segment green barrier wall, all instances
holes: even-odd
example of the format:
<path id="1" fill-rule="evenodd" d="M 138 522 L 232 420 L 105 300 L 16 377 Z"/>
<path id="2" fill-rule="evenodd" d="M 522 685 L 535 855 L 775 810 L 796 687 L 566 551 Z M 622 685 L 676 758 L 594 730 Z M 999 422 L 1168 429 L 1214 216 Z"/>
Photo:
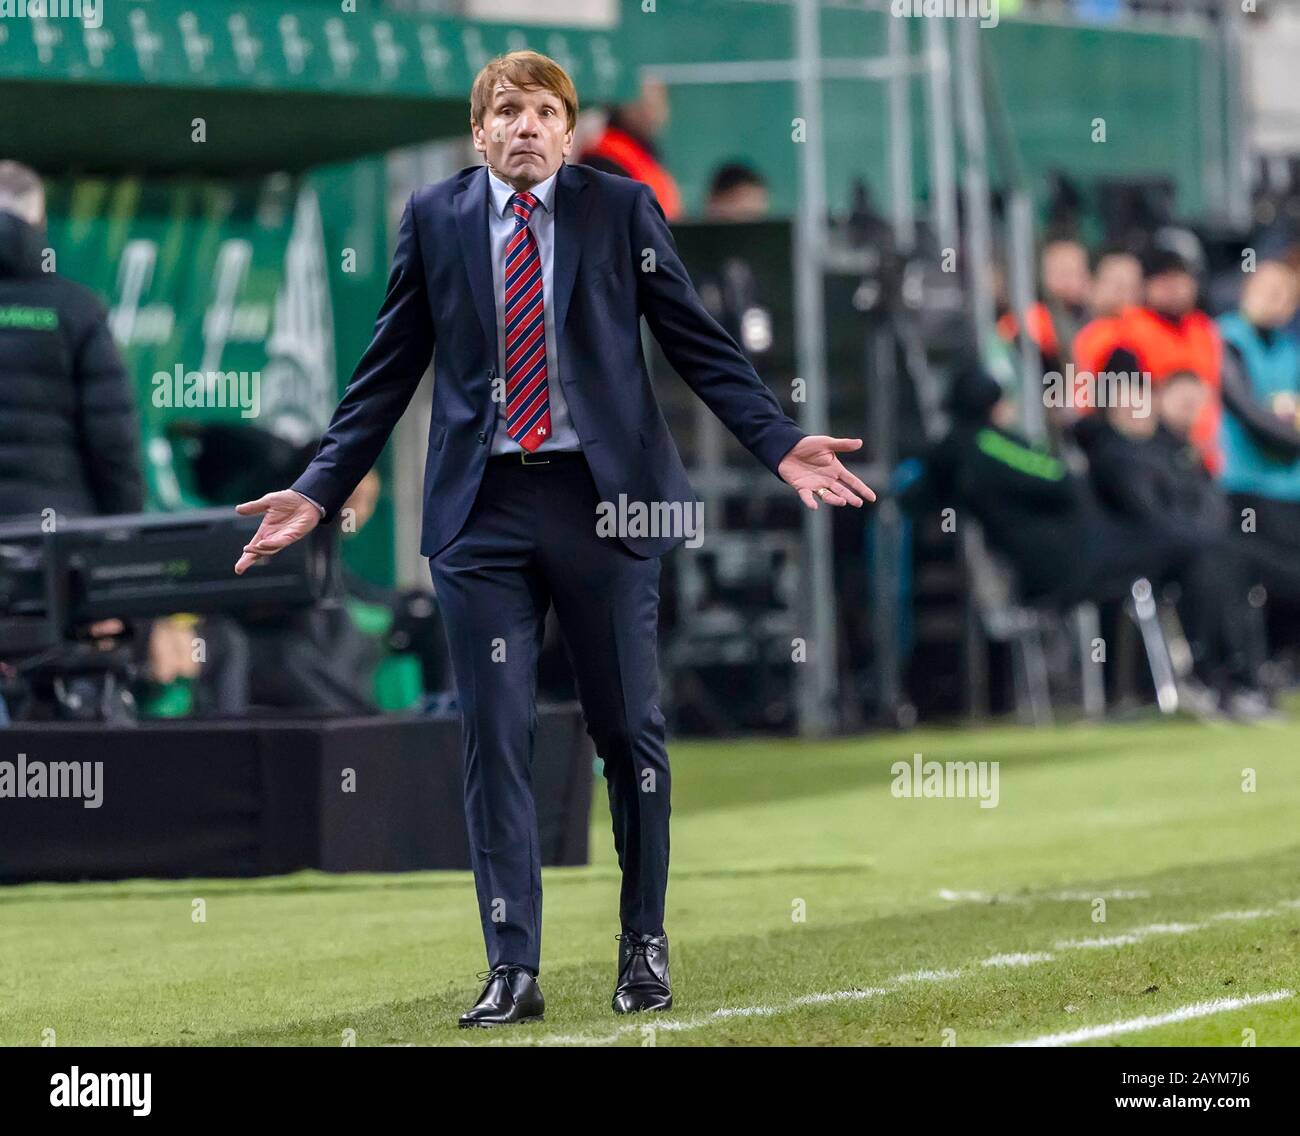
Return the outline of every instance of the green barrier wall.
<path id="1" fill-rule="evenodd" d="M 1206 47 L 1199 38 L 1003 20 L 979 33 L 987 64 L 995 69 L 1027 173 L 1039 193 L 1047 170 L 1059 166 L 1084 179 L 1103 174 L 1144 174 L 1173 180 L 1180 210 L 1195 216 L 1208 205 L 1202 183 L 1202 100 L 1222 97 L 1202 88 Z M 667 162 L 681 186 L 688 210 L 700 211 L 712 170 L 734 157 L 755 165 L 769 181 L 774 212 L 791 214 L 797 201 L 798 167 L 790 123 L 799 113 L 792 82 L 678 85 L 671 87 L 672 120 L 661 141 Z M 656 0 L 650 12 L 639 0 L 623 0 L 620 53 L 644 65 L 793 58 L 793 6 L 778 0 Z M 822 84 L 829 202 L 834 211 L 847 208 L 852 177 L 863 175 L 880 205 L 889 204 L 887 113 L 883 83 L 831 80 Z M 880 56 L 886 53 L 886 14 L 827 5 L 820 16 L 823 51 L 828 58 Z M 924 91 L 920 80 L 912 81 L 914 184 L 918 195 L 926 194 Z M 1106 119 L 1106 143 L 1091 141 L 1093 119 Z M 921 20 L 906 21 L 914 46 L 921 41 Z"/>

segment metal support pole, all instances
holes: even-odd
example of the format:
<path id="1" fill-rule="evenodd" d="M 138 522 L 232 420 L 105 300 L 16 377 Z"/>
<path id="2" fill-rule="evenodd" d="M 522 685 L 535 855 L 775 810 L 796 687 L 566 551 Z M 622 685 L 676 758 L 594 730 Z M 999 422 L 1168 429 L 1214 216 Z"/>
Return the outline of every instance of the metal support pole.
<path id="1" fill-rule="evenodd" d="M 794 228 L 796 324 L 796 358 L 806 386 L 806 401 L 802 404 L 801 426 L 809 434 L 825 434 L 829 430 L 825 367 L 823 264 L 825 246 L 826 200 L 819 71 L 820 50 L 819 0 L 798 0 L 794 11 L 798 78 L 798 107 L 805 131 L 803 144 L 798 144 L 801 192 Z M 833 552 L 829 506 L 805 511 L 803 516 L 807 579 L 805 591 L 809 630 L 805 661 L 799 665 L 799 730 L 805 737 L 825 734 L 834 727 L 837 696 L 837 622 L 832 560 Z"/>
<path id="2" fill-rule="evenodd" d="M 886 20 L 889 57 L 894 66 L 887 81 L 887 100 L 889 120 L 889 148 L 891 197 L 890 206 L 896 246 L 899 252 L 905 255 L 911 252 L 915 244 L 915 225 L 912 171 L 912 142 L 911 131 L 908 20 L 891 18 Z"/>
<path id="3" fill-rule="evenodd" d="M 1009 281 L 1012 303 L 1020 331 L 1018 338 L 1021 385 L 1020 418 L 1023 433 L 1032 441 L 1041 441 L 1047 437 L 1045 407 L 1042 384 L 1042 363 L 1038 348 L 1028 333 L 1028 313 L 1034 298 L 1034 262 L 1032 201 L 1028 192 L 1018 188 L 1009 199 Z"/>
<path id="4" fill-rule="evenodd" d="M 951 70 L 951 56 L 947 39 L 946 27 L 951 21 L 939 19 L 924 19 L 922 23 L 926 57 L 928 126 L 929 192 L 932 225 L 939 248 L 956 250 L 958 242 L 957 194 Z"/>
<path id="5" fill-rule="evenodd" d="M 1231 224 L 1244 229 L 1249 225 L 1251 214 L 1251 197 L 1253 173 L 1252 162 L 1255 140 L 1253 125 L 1253 97 L 1248 85 L 1245 70 L 1244 15 L 1240 5 L 1224 5 L 1222 38 L 1225 72 L 1227 168 L 1227 214 Z"/>
<path id="6" fill-rule="evenodd" d="M 974 19 L 956 20 L 957 72 L 965 166 L 963 181 L 967 223 L 965 276 L 972 296 L 972 315 L 981 355 L 995 333 L 995 299 L 992 283 L 992 223 L 989 194 L 981 60 L 977 37 L 979 24 Z"/>

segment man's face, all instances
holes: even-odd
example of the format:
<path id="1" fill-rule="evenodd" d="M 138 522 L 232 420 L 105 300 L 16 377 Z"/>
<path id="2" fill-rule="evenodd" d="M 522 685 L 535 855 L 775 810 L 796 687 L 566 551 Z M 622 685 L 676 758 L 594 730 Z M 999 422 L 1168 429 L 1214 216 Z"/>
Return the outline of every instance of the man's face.
<path id="1" fill-rule="evenodd" d="M 1197 294 L 1196 278 L 1188 272 L 1172 270 L 1148 278 L 1146 284 L 1147 305 L 1152 309 L 1168 316 L 1181 317 L 1191 312 L 1195 306 Z"/>
<path id="2" fill-rule="evenodd" d="M 646 79 L 643 83 L 640 97 L 634 102 L 619 107 L 622 119 L 632 130 L 647 138 L 653 139 L 661 133 L 670 118 L 670 108 L 666 85 L 663 81 Z"/>
<path id="3" fill-rule="evenodd" d="M 1141 266 L 1136 257 L 1125 254 L 1111 254 L 1102 258 L 1095 273 L 1090 306 L 1094 315 L 1100 317 L 1118 315 L 1125 307 L 1134 306 L 1141 302 L 1143 280 Z"/>
<path id="4" fill-rule="evenodd" d="M 569 129 L 563 104 L 557 95 L 546 89 L 522 89 L 503 79 L 496 84 L 481 126 L 472 126 L 474 147 L 486 157 L 488 165 L 503 179 L 519 190 L 529 189 L 545 180 L 558 169 L 573 146 L 573 132 Z"/>
<path id="5" fill-rule="evenodd" d="M 716 194 L 708 200 L 706 209 L 707 215 L 714 219 L 732 221 L 747 221 L 760 219 L 767 216 L 769 209 L 768 191 L 761 185 L 742 184 L 722 193 Z"/>
<path id="6" fill-rule="evenodd" d="M 1042 258 L 1042 278 L 1043 288 L 1048 297 L 1067 304 L 1080 305 L 1086 302 L 1091 284 L 1086 250 L 1074 241 L 1057 241 L 1048 245 L 1044 250 Z"/>
<path id="7" fill-rule="evenodd" d="M 1158 410 L 1160 418 L 1166 427 L 1179 438 L 1187 438 L 1208 396 L 1207 388 L 1200 382 L 1181 376 L 1163 383 L 1158 395 Z"/>
<path id="8" fill-rule="evenodd" d="M 1294 274 L 1286 266 L 1276 262 L 1261 262 L 1255 273 L 1246 277 L 1241 304 L 1242 312 L 1251 323 L 1258 327 L 1272 328 L 1279 327 L 1289 322 L 1296 310 L 1296 283 Z"/>
<path id="9" fill-rule="evenodd" d="M 1126 406 L 1124 403 L 1106 408 L 1107 419 L 1118 432 L 1128 437 L 1143 439 L 1151 437 L 1154 433 L 1157 423 L 1155 417 L 1148 412 L 1144 413 L 1131 395 Z"/>

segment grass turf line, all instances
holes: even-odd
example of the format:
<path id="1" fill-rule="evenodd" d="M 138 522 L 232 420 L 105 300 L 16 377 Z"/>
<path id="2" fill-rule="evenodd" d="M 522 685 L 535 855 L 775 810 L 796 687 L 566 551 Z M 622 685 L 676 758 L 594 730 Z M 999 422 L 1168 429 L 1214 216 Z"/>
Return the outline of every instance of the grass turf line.
<path id="1" fill-rule="evenodd" d="M 1300 854 L 1293 820 L 1300 809 L 1300 727 L 1207 730 L 1190 723 L 1155 722 L 1097 728 L 931 730 L 831 741 L 755 740 L 674 745 L 673 869 L 667 901 L 677 1007 L 652 1033 L 611 1013 L 618 885 L 603 789 L 596 785 L 591 868 L 546 871 L 542 970 L 547 1022 L 506 1031 L 457 1031 L 454 1018 L 474 1000 L 485 964 L 468 873 L 333 877 L 312 872 L 279 879 L 24 886 L 0 894 L 0 1044 L 39 1044 L 43 1028 L 54 1028 L 59 1044 L 339 1044 L 345 1030 L 356 1030 L 357 1044 L 530 1044 L 554 1039 L 625 1044 L 1001 1044 L 1146 1016 L 1155 1019 L 1190 1004 L 1296 988 L 1300 965 L 1300 907 Z M 1289 999 L 1098 1040 L 1089 1044 L 1238 1044 L 1250 1028 L 1260 1045 L 1300 1045 L 1300 1005 Z M 890 795 L 890 764 L 918 753 L 936 760 L 999 760 L 1000 807 L 980 810 L 975 800 L 906 800 Z M 1057 944 L 1128 935 L 1159 924 L 1205 926 L 1100 948 L 1060 950 Z M 978 965 L 995 955 L 1052 957 L 993 968 Z M 1088 897 L 1115 894 L 1098 924 Z M 191 923 L 191 900 L 207 902 L 207 922 Z M 1230 911 L 1267 913 L 1251 919 L 1206 921 Z M 769 1013 L 717 1015 L 720 1008 L 769 1007 Z M 881 993 L 827 1000 L 817 996 L 878 988 Z M 894 981 L 926 970 L 960 977 Z M 1246 768 L 1255 770 L 1257 792 L 1241 792 Z M 954 901 L 942 893 L 988 897 Z"/>

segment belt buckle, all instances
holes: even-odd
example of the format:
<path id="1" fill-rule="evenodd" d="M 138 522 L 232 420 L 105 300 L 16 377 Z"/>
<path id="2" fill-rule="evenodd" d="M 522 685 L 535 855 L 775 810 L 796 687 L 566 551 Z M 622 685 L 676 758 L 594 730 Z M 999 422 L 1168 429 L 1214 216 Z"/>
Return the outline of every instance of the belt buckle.
<path id="1" fill-rule="evenodd" d="M 550 459 L 542 458 L 539 460 L 529 460 L 533 455 L 528 451 L 521 448 L 519 452 L 521 464 L 527 466 L 546 464 L 550 464 Z"/>

